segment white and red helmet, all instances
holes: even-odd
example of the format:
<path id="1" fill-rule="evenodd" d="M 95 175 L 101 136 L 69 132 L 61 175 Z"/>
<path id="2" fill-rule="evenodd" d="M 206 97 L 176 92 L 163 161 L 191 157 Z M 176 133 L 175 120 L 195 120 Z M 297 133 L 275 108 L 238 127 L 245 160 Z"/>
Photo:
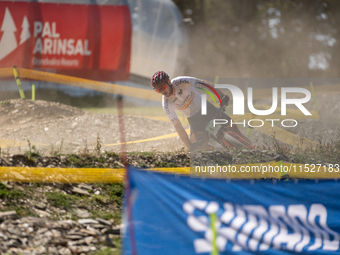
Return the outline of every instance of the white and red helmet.
<path id="1" fill-rule="evenodd" d="M 163 71 L 158 71 L 152 76 L 151 81 L 151 86 L 156 90 L 161 86 L 165 84 L 166 84 L 169 79 L 169 75 Z"/>

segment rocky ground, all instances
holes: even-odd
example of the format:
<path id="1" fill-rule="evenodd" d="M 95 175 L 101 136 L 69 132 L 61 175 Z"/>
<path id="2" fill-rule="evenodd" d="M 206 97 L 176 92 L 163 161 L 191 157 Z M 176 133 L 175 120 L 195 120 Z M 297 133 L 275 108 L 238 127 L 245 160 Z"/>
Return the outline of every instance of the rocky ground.
<path id="1" fill-rule="evenodd" d="M 71 184 L 53 183 L 49 184 L 33 183 L 1 182 L 0 187 L 0 254 L 50 254 L 85 254 L 89 253 L 100 254 L 119 254 L 120 248 L 120 237 L 123 188 L 122 183 L 112 184 Z M 122 168 L 120 155 L 114 153 L 69 155 L 50 157 L 28 152 L 22 155 L 4 155 L 0 157 L 0 166 L 11 167 L 59 167 Z M 189 153 L 179 152 L 175 155 L 166 153 L 150 154 L 139 154 L 133 153 L 128 155 L 128 161 L 130 165 L 145 167 L 159 167 L 190 166 L 190 160 Z"/>

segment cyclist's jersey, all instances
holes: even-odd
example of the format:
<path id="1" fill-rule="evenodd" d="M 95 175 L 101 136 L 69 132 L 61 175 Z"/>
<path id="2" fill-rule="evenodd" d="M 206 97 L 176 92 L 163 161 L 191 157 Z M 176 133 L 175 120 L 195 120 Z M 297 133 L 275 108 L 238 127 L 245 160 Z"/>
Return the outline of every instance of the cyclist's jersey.
<path id="1" fill-rule="evenodd" d="M 196 91 L 195 87 L 200 87 L 201 85 L 197 83 L 202 80 L 192 77 L 184 76 L 180 76 L 170 80 L 174 90 L 173 95 L 166 97 L 163 94 L 162 101 L 162 105 L 164 110 L 168 117 L 175 126 L 179 121 L 175 109 L 181 112 L 188 118 L 189 118 L 197 113 L 201 110 L 201 95 Z"/>

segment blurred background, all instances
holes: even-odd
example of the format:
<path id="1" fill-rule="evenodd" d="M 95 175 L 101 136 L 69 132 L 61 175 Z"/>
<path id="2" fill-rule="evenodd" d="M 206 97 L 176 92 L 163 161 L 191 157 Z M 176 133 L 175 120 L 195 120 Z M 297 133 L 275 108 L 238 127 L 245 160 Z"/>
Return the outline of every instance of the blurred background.
<path id="1" fill-rule="evenodd" d="M 327 1 L 315 0 L 197 0 L 174 0 L 185 19 L 191 19 L 188 35 L 190 45 L 183 72 L 189 75 L 212 77 L 216 75 L 223 77 L 274 77 L 278 78 L 289 77 L 338 77 L 338 73 L 340 62 L 339 37 L 340 1 L 333 0 Z"/>
<path id="2" fill-rule="evenodd" d="M 94 79 L 134 87 L 150 89 L 149 80 L 155 71 L 164 70 L 172 77 L 179 75 L 186 75 L 210 79 L 214 79 L 217 75 L 221 78 L 337 78 L 340 65 L 339 31 L 340 17 L 340 1 L 336 0 L 172 0 L 79 0 L 75 1 L 57 0 L 41 0 L 37 1 L 1 1 L 5 3 L 19 3 L 26 2 L 91 6 L 125 6 L 130 14 L 128 18 L 131 22 L 125 22 L 123 27 L 125 44 L 129 50 L 119 52 L 125 60 L 123 68 L 117 69 L 113 76 L 106 75 L 100 76 L 98 72 L 110 72 L 104 68 L 92 71 L 83 60 L 84 75 L 96 75 Z M 106 104 L 113 98 L 100 92 L 43 82 L 36 82 L 37 89 L 48 89 L 42 93 L 40 99 L 48 99 L 58 93 L 49 93 L 53 88 L 72 97 L 99 96 L 99 100 L 93 100 L 94 105 Z M 87 20 L 87 35 L 96 36 L 101 25 L 98 14 L 96 18 Z M 0 85 L 0 91 L 13 91 L 17 98 L 17 88 L 3 81 Z M 11 11 L 17 28 L 16 37 L 19 42 L 22 17 L 15 19 L 15 12 Z M 66 72 L 40 66 L 38 70 L 60 73 Z M 40 13 L 34 18 L 42 21 L 52 19 Z M 0 35 L 4 34 L 5 20 L 0 14 L 2 25 Z M 113 24 L 109 33 L 115 34 L 117 27 Z M 12 66 L 4 64 L 4 58 L 0 63 L 0 68 Z M 27 86 L 23 81 L 24 90 L 30 90 L 30 82 Z M 100 54 L 95 52 L 97 45 L 91 50 L 95 57 Z M 17 62 L 16 66 L 26 68 L 24 63 Z M 58 32 L 61 26 L 57 22 Z M 108 43 L 105 47 L 114 47 Z M 116 54 L 108 57 L 116 58 Z M 79 78 L 87 78 L 79 74 Z M 100 99 L 108 96 L 108 100 Z M 30 49 L 25 45 L 25 50 Z"/>

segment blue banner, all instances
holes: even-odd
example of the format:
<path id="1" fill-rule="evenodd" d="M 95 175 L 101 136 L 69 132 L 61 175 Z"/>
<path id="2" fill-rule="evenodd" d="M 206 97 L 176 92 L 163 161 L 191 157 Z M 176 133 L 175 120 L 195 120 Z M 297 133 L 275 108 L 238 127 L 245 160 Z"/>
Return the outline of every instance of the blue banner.
<path id="1" fill-rule="evenodd" d="M 231 180 L 191 178 L 187 176 L 183 176 L 159 173 L 134 169 L 130 169 L 129 174 L 131 192 L 129 197 L 132 211 L 134 237 L 137 254 L 149 255 L 228 254 L 232 252 L 238 254 L 281 254 L 288 253 L 311 254 L 340 254 L 339 244 L 340 222 L 340 183 L 335 180 L 316 181 L 312 180 L 286 181 L 260 180 Z M 126 227 L 123 242 L 123 255 L 132 254 L 128 228 Z M 123 223 L 127 226 L 127 220 Z"/>

